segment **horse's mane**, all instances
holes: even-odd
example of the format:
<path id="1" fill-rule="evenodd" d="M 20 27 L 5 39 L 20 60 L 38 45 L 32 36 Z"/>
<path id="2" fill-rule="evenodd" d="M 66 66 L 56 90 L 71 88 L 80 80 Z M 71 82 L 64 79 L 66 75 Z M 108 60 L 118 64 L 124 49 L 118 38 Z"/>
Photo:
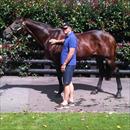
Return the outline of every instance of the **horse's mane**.
<path id="1" fill-rule="evenodd" d="M 36 21 L 29 19 L 25 19 L 25 21 L 28 21 L 39 26 L 40 27 L 48 28 L 52 28 L 51 25 L 47 24 L 37 21 Z"/>

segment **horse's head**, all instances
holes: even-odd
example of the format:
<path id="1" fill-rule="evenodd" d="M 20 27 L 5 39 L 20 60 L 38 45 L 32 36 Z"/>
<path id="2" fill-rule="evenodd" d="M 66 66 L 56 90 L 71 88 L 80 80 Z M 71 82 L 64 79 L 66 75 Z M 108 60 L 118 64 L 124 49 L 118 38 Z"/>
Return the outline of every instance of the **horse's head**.
<path id="1" fill-rule="evenodd" d="M 23 19 L 21 18 L 22 19 L 17 19 L 3 31 L 3 37 L 7 39 L 11 39 L 13 35 L 17 33 L 17 32 L 21 30 L 24 24 L 23 23 Z"/>

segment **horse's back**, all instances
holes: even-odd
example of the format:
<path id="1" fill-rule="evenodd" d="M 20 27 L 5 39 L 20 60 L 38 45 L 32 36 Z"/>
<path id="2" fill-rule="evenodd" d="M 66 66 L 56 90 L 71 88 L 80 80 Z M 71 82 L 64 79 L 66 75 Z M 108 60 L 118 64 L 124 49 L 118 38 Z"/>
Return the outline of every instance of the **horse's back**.
<path id="1" fill-rule="evenodd" d="M 99 30 L 92 30 L 85 32 L 81 33 L 77 33 L 77 35 L 76 35 L 79 40 L 85 40 L 86 42 L 89 41 L 91 45 L 93 39 L 93 42 L 100 41 L 100 42 L 104 42 L 104 41 L 109 40 L 110 44 L 111 43 L 114 41 L 115 43 L 115 40 L 113 36 L 109 33 L 105 31 Z M 106 43 L 107 45 L 106 41 L 104 44 Z"/>
<path id="2" fill-rule="evenodd" d="M 86 57 L 90 56 L 94 56 L 98 55 L 99 57 L 99 55 L 105 57 L 110 57 L 112 54 L 114 57 L 115 53 L 116 43 L 114 37 L 110 34 L 107 32 L 99 30 L 90 30 L 92 31 L 88 31 L 83 33 L 79 33 L 77 34 L 78 42 L 78 51 L 77 55 L 80 60 L 80 58 L 84 59 Z"/>

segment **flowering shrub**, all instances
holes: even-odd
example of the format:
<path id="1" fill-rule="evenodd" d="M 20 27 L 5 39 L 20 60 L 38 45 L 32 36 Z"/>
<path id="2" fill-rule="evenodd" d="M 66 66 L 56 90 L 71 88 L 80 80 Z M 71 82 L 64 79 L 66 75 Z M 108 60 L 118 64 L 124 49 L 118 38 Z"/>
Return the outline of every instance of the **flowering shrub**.
<path id="1" fill-rule="evenodd" d="M 63 0 L 38 0 L 40 1 L 34 0 L 28 0 L 24 1 L 20 0 L 21 1 L 13 0 L 1 0 L 0 3 L 0 33 L 1 35 L 3 29 L 11 23 L 17 18 L 15 17 L 24 17 L 31 18 L 31 19 L 52 25 L 54 27 L 60 27 L 62 23 L 66 21 L 70 23 L 74 30 L 74 31 L 79 32 L 83 32 L 88 30 L 97 29 L 105 30 L 109 32 L 116 38 L 117 42 L 122 42 L 122 40 L 128 40 L 130 36 L 130 13 L 129 3 L 120 0 L 113 4 L 110 2 L 107 6 L 106 3 L 102 1 L 104 0 L 99 0 L 99 5 L 96 9 L 92 6 L 91 2 L 86 1 L 80 4 L 75 1 L 76 0 L 70 0 L 73 2 L 69 4 L 64 3 Z"/>
<path id="2" fill-rule="evenodd" d="M 117 60 L 122 61 L 123 61 L 128 64 L 130 64 L 130 42 L 127 43 L 125 42 L 121 44 L 118 44 L 117 49 L 118 57 L 117 55 Z"/>

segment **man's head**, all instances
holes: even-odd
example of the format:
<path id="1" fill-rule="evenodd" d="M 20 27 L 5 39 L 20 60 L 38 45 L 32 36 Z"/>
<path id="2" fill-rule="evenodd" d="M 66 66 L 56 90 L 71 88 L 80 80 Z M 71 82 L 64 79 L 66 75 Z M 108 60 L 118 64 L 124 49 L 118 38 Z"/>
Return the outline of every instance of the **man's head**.
<path id="1" fill-rule="evenodd" d="M 71 26 L 67 23 L 64 23 L 62 27 L 63 30 L 66 35 L 68 35 L 72 30 Z"/>

